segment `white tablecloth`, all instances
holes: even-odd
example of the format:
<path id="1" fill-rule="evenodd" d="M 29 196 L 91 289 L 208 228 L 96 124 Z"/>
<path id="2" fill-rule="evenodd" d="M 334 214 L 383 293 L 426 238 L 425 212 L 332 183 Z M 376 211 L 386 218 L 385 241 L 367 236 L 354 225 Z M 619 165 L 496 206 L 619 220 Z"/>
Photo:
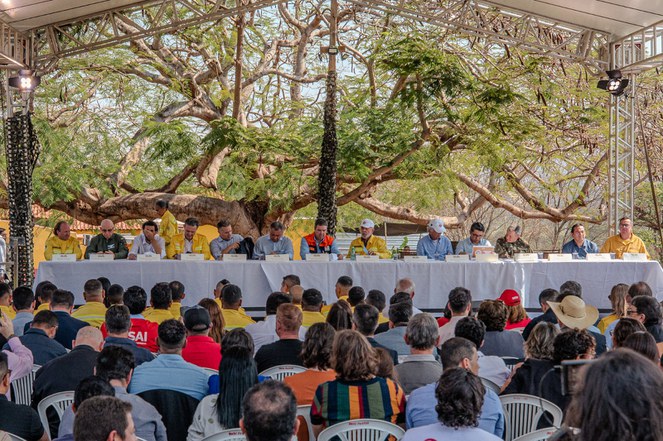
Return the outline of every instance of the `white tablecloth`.
<path id="1" fill-rule="evenodd" d="M 464 263 L 388 261 L 372 262 L 266 262 L 262 261 L 230 262 L 205 261 L 201 262 L 163 261 L 155 262 L 121 261 L 41 262 L 34 285 L 46 279 L 75 294 L 77 304 L 83 304 L 82 289 L 86 280 L 104 276 L 126 288 L 132 285 L 142 286 L 148 293 L 156 282 L 178 280 L 186 286 L 185 305 L 191 305 L 205 297 L 211 297 L 216 283 L 225 278 L 242 288 L 245 308 L 262 308 L 269 293 L 279 290 L 282 278 L 288 274 L 298 274 L 304 287 L 319 289 L 328 303 L 335 301 L 334 288 L 336 280 L 343 275 L 351 276 L 355 285 L 363 286 L 365 290 L 378 289 L 384 292 L 388 299 L 392 294 L 396 281 L 404 277 L 411 277 L 416 285 L 415 306 L 424 309 L 440 309 L 444 307 L 451 289 L 460 285 L 470 289 L 474 300 L 497 298 L 504 289 L 511 288 L 518 290 L 523 296 L 525 307 L 538 307 L 538 294 L 545 288 L 558 288 L 566 280 L 576 280 L 582 284 L 584 300 L 600 308 L 609 308 L 608 295 L 612 286 L 618 283 L 630 284 L 639 281 L 648 282 L 658 299 L 663 298 L 663 271 L 657 261 L 639 262 L 612 261 L 608 262 L 588 262 L 584 261 L 519 263 L 508 261 L 493 263 L 468 262 Z"/>

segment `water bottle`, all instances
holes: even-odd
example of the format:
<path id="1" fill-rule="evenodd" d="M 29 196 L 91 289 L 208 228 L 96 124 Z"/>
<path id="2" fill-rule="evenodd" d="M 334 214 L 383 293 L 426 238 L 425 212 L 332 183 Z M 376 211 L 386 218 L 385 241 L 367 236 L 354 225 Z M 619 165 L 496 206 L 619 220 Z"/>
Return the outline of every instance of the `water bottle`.
<path id="1" fill-rule="evenodd" d="M 350 249 L 350 259 L 351 261 L 355 261 L 356 259 L 356 254 L 355 249 L 352 245 Z"/>

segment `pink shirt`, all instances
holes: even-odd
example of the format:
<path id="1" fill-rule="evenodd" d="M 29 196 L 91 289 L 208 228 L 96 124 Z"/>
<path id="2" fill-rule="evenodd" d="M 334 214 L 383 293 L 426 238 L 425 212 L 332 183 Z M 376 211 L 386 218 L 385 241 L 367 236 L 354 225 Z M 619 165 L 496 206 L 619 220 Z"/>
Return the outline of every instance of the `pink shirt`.
<path id="1" fill-rule="evenodd" d="M 27 375 L 31 373 L 34 361 L 33 354 L 28 348 L 23 345 L 18 337 L 12 337 L 8 342 L 11 351 L 2 351 L 8 356 L 8 369 L 11 371 L 10 382 Z M 9 390 L 6 395 L 9 400 Z"/>

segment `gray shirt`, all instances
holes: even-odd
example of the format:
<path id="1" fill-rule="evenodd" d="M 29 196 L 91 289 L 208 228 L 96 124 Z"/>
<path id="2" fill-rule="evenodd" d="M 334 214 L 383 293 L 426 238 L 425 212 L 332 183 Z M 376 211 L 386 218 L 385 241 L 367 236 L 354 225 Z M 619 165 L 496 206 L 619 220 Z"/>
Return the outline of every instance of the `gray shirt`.
<path id="1" fill-rule="evenodd" d="M 434 355 L 430 354 L 410 354 L 402 362 L 395 366 L 395 370 L 398 376 L 399 381 L 404 390 L 406 395 L 409 395 L 413 390 L 431 383 L 436 383 L 439 379 L 443 371 L 442 364 L 435 359 Z"/>
<path id="2" fill-rule="evenodd" d="M 34 318 L 33 314 L 29 312 L 18 312 L 12 322 L 14 328 L 14 332 L 16 336 L 24 336 L 24 329 L 26 324 L 32 322 Z"/>
<path id="3" fill-rule="evenodd" d="M 283 235 L 276 243 L 271 240 L 269 235 L 259 237 L 256 242 L 254 252 L 254 259 L 264 259 L 265 256 L 273 253 L 278 254 L 288 254 L 290 260 L 293 260 L 294 252 L 293 245 L 291 239 Z"/>
<path id="4" fill-rule="evenodd" d="M 218 260 L 221 256 L 224 249 L 233 244 L 241 242 L 244 238 L 238 234 L 233 234 L 229 240 L 225 240 L 220 237 L 218 237 L 210 242 L 210 251 L 214 259 Z M 236 254 L 236 250 L 235 249 L 228 251 L 228 254 Z"/>

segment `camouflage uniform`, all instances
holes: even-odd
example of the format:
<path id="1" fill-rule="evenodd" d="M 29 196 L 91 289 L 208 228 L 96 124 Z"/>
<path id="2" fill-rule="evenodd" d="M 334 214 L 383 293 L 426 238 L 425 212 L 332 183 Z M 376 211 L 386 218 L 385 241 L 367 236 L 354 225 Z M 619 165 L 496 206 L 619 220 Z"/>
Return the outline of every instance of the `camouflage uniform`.
<path id="1" fill-rule="evenodd" d="M 514 254 L 519 253 L 531 253 L 532 251 L 530 246 L 526 242 L 519 238 L 514 242 L 511 243 L 507 242 L 505 238 L 499 238 L 496 242 L 496 244 L 494 248 L 494 252 L 498 254 L 500 258 L 513 258 Z"/>

